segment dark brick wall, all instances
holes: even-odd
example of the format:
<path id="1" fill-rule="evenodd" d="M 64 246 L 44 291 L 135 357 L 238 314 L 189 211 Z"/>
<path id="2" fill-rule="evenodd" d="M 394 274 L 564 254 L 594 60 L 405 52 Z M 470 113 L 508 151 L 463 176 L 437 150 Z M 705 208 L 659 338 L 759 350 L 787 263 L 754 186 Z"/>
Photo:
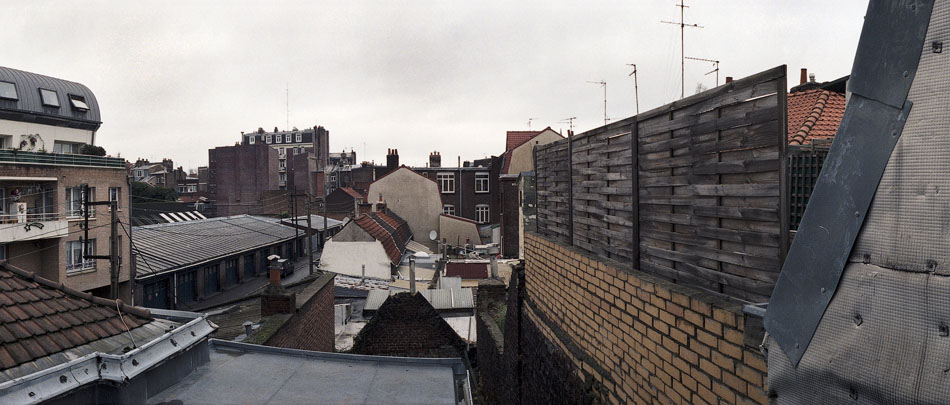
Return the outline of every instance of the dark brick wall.
<path id="1" fill-rule="evenodd" d="M 225 216 L 252 213 L 256 214 L 262 204 L 261 198 L 265 191 L 278 189 L 278 151 L 266 145 L 256 144 L 250 145 L 219 147 L 209 150 L 209 191 L 212 195 L 218 215 Z"/>
<path id="2" fill-rule="evenodd" d="M 423 296 L 417 294 L 402 293 L 390 296 L 355 338 L 352 353 L 360 354 L 411 357 L 465 357 L 465 343 L 457 334 L 439 315 Z"/>
<path id="3" fill-rule="evenodd" d="M 296 310 L 295 293 L 281 292 L 283 293 L 265 291 L 261 296 L 261 316 L 264 317 L 276 314 L 294 314 Z"/>
<path id="4" fill-rule="evenodd" d="M 502 212 L 501 216 L 502 240 L 502 253 L 505 258 L 516 258 L 519 254 L 519 209 L 520 211 L 518 185 L 515 179 L 510 179 L 506 178 L 499 181 L 499 186 L 501 193 L 501 200 Z"/>
<path id="5" fill-rule="evenodd" d="M 334 352 L 334 283 L 331 277 L 328 282 L 306 303 L 296 313 L 288 322 L 281 327 L 279 331 L 267 341 L 266 345 L 279 347 L 329 352 Z"/>
<path id="6" fill-rule="evenodd" d="M 497 223 L 499 216 L 499 208 L 496 204 L 497 200 L 493 195 L 498 193 L 498 189 L 492 187 L 492 167 L 485 167 L 476 169 L 466 168 L 461 169 L 448 167 L 438 169 L 430 168 L 413 168 L 412 170 L 437 182 L 437 173 L 453 173 L 455 177 L 455 191 L 451 193 L 441 193 L 443 204 L 450 204 L 455 206 L 457 216 L 477 221 L 475 205 L 489 205 L 489 223 Z M 475 193 L 475 186 L 476 173 L 489 173 L 489 189 L 487 193 Z M 372 202 L 372 196 L 369 197 Z"/>

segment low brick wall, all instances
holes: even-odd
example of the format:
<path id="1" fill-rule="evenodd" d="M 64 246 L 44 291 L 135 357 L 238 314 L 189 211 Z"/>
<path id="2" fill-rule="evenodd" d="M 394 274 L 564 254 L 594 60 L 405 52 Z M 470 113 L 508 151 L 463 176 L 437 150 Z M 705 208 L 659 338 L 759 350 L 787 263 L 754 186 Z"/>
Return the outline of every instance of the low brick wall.
<path id="1" fill-rule="evenodd" d="M 653 402 L 695 404 L 712 403 L 766 403 L 766 362 L 756 348 L 743 345 L 745 324 L 740 306 L 714 295 L 671 283 L 646 273 L 625 270 L 534 234 L 525 234 L 526 266 L 520 342 L 522 350 L 521 398 L 528 401 L 637 403 Z"/>

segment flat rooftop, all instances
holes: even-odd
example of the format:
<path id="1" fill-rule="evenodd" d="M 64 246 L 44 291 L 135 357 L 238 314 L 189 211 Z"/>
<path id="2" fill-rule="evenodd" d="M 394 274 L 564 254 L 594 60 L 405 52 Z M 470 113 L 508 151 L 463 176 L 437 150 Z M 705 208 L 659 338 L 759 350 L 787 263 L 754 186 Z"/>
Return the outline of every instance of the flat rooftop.
<path id="1" fill-rule="evenodd" d="M 457 404 L 456 381 L 467 381 L 466 372 L 460 359 L 428 359 L 370 356 L 306 351 L 228 342 L 212 339 L 209 344 L 210 361 L 185 377 L 180 382 L 149 398 L 149 404 L 180 400 L 186 403 L 264 403 L 275 404 L 298 403 L 403 403 L 426 404 Z"/>

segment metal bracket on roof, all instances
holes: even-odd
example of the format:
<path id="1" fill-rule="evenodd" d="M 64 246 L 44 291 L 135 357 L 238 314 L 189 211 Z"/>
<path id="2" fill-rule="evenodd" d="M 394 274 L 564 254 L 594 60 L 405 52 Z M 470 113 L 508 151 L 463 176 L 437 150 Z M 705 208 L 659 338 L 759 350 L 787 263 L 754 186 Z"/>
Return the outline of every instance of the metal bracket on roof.
<path id="1" fill-rule="evenodd" d="M 934 1 L 899 2 L 871 0 L 857 51 L 849 85 L 852 95 L 825 163 L 777 282 L 767 309 L 764 324 L 770 335 L 783 350 L 795 367 L 800 362 L 836 290 L 851 251 L 891 154 L 902 132 L 912 105 L 906 98 L 917 69 Z"/>

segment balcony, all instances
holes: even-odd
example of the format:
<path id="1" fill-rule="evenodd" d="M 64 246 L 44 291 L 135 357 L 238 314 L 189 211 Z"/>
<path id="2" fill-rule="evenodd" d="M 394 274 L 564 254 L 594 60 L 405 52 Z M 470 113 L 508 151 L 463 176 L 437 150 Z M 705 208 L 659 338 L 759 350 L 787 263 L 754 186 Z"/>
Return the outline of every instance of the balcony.
<path id="1" fill-rule="evenodd" d="M 125 168 L 125 160 L 121 158 L 106 157 L 87 155 L 32 152 L 5 149 L 0 151 L 0 163 L 10 163 L 71 166 L 92 167 Z"/>
<path id="2" fill-rule="evenodd" d="M 0 215 L 0 243 L 5 243 L 34 240 L 65 237 L 69 234 L 68 222 L 62 214 L 30 214 L 22 213 L 24 214 Z"/>

